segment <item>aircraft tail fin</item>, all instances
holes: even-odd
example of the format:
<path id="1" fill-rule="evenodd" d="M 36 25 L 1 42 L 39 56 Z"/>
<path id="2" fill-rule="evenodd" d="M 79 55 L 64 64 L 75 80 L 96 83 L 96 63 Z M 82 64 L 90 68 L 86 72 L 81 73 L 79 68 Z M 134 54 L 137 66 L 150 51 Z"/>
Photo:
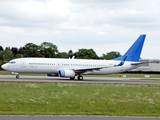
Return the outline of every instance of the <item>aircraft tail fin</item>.
<path id="1" fill-rule="evenodd" d="M 141 34 L 137 40 L 135 42 L 129 49 L 125 54 L 125 55 L 122 56 L 117 58 L 111 59 L 114 60 L 122 60 L 126 57 L 124 56 L 127 56 L 125 61 L 139 62 L 139 60 L 143 46 L 145 39 L 146 35 L 145 34 Z"/>

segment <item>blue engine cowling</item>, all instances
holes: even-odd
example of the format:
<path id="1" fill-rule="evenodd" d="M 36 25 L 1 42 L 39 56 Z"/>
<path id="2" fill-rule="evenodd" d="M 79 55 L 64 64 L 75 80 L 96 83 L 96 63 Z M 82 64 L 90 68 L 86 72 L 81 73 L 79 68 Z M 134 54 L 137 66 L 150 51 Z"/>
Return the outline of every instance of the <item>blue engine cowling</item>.
<path id="1" fill-rule="evenodd" d="M 59 70 L 59 77 L 75 77 L 75 72 L 73 70 L 69 70 L 61 69 L 63 70 Z"/>

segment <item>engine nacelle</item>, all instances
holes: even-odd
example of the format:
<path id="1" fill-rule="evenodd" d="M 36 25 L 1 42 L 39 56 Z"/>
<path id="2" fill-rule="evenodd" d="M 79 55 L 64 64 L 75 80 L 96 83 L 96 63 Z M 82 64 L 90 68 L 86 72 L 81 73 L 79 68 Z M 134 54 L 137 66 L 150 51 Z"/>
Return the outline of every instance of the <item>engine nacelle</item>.
<path id="1" fill-rule="evenodd" d="M 61 69 L 63 70 L 59 70 L 59 77 L 68 77 L 72 78 L 75 77 L 75 72 L 73 70 L 69 70 Z"/>
<path id="2" fill-rule="evenodd" d="M 58 74 L 46 74 L 47 76 L 52 77 L 58 76 Z"/>

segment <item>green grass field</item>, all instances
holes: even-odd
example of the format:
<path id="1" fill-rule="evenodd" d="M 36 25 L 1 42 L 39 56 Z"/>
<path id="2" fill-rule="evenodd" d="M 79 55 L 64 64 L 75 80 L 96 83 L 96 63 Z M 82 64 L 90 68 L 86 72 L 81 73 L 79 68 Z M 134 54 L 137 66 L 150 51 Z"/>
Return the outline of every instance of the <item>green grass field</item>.
<path id="1" fill-rule="evenodd" d="M 0 115 L 99 115 L 122 116 L 160 116 L 160 86 L 156 85 L 116 85 L 108 84 L 110 85 L 104 84 L 65 84 L 55 83 L 57 84 L 51 83 L 14 83 L 2 82 L 0 85 Z"/>

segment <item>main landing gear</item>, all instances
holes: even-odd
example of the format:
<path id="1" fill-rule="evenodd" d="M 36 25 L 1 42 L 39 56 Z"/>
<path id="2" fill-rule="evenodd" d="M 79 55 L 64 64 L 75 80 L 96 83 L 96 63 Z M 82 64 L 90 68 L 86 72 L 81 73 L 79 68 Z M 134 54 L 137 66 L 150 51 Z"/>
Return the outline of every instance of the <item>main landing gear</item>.
<path id="1" fill-rule="evenodd" d="M 19 75 L 16 75 L 16 78 L 19 79 Z"/>
<path id="2" fill-rule="evenodd" d="M 83 76 L 80 75 L 76 78 L 79 80 L 83 80 Z"/>
<path id="3" fill-rule="evenodd" d="M 83 80 L 83 76 L 80 75 L 76 78 L 79 80 Z M 70 77 L 70 80 L 75 80 L 75 77 Z"/>

